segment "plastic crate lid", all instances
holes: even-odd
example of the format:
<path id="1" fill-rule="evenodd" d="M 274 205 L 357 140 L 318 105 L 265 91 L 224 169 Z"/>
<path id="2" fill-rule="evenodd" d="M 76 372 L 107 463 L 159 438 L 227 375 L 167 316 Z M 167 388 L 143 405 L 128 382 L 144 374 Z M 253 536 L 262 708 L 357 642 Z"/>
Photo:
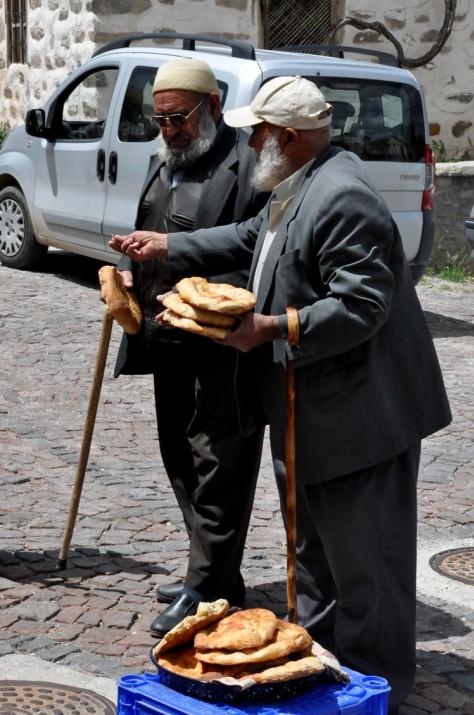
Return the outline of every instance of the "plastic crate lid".
<path id="1" fill-rule="evenodd" d="M 344 667 L 351 677 L 351 683 L 346 685 L 336 684 L 319 684 L 304 694 L 274 703 L 223 704 L 217 703 L 210 703 L 184 695 L 165 686 L 160 681 L 159 676 L 149 673 L 141 675 L 123 675 L 118 682 L 118 694 L 117 715 L 249 715 L 316 715 L 339 715 L 344 712 L 348 715 L 386 715 L 390 688 L 386 680 L 376 676 L 365 676 Z"/>

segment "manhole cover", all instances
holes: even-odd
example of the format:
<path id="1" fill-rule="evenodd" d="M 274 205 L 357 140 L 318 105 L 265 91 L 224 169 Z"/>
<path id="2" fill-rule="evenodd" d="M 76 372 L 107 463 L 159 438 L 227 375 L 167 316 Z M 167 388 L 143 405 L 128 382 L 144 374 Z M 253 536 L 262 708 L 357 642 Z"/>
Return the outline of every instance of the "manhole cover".
<path id="1" fill-rule="evenodd" d="M 441 552 L 433 556 L 430 560 L 430 566 L 436 571 L 445 576 L 469 584 L 474 584 L 474 548 L 458 548 Z"/>
<path id="2" fill-rule="evenodd" d="M 115 715 L 116 709 L 113 703 L 101 696 L 91 691 L 63 685 L 44 682 L 14 681 L 1 680 L 0 685 L 0 715 L 21 715 L 25 714 L 48 715 Z"/>

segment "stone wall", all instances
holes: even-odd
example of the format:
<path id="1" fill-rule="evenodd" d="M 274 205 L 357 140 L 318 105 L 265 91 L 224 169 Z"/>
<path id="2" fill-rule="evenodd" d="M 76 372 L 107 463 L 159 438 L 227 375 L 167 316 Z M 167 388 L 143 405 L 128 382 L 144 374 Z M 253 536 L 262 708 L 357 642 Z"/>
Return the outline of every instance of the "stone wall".
<path id="1" fill-rule="evenodd" d="M 135 0 L 131 3 L 127 0 L 91 0 L 96 19 L 96 27 L 95 40 L 99 46 L 119 35 L 134 32 L 179 31 L 188 33 L 205 34 L 248 41 L 255 45 L 259 45 L 262 22 L 260 21 L 259 0 Z"/>
<path id="2" fill-rule="evenodd" d="M 88 0 L 29 0 L 27 21 L 28 65 L 13 64 L 6 68 L 6 49 L 4 39 L 0 43 L 0 122 L 13 126 L 23 121 L 27 108 L 39 106 L 65 78 L 68 74 L 90 57 L 95 48 L 93 37 L 94 21 L 91 4 Z M 0 13 L 4 14 L 4 1 L 0 0 Z"/>
<path id="3" fill-rule="evenodd" d="M 474 202 L 474 161 L 452 163 L 441 163 L 437 165 L 436 170 L 435 211 L 436 237 L 432 260 L 435 265 L 443 265 L 450 256 L 461 263 L 474 275 L 474 259 L 469 256 L 470 249 L 465 237 L 465 229 L 464 222 L 470 215 Z"/>
<path id="4" fill-rule="evenodd" d="M 99 46 L 119 35 L 135 32 L 160 31 L 176 31 L 202 33 L 246 40 L 258 46 L 262 27 L 259 11 L 259 0 L 173 0 L 55 0 L 29 0 L 27 25 L 28 47 L 28 65 L 14 64 L 6 68 L 5 26 L 0 22 L 0 123 L 12 127 L 23 121 L 27 108 L 40 106 L 69 73 L 85 62 Z M 5 13 L 4 0 L 0 0 L 0 18 Z"/>
<path id="5" fill-rule="evenodd" d="M 425 67 L 416 68 L 413 72 L 424 89 L 433 141 L 437 143 L 439 157 L 445 154 L 448 159 L 474 158 L 474 2 L 470 0 L 458 0 L 456 15 L 452 33 L 442 51 Z M 402 45 L 406 56 L 413 59 L 422 56 L 433 46 L 443 22 L 445 5 L 444 0 L 378 0 L 377 4 L 370 0 L 346 0 L 345 15 L 370 22 L 378 21 L 383 23 L 395 36 Z M 368 48 L 394 51 L 393 44 L 372 30 L 360 31 L 350 26 L 344 29 L 344 44 L 357 45 Z"/>

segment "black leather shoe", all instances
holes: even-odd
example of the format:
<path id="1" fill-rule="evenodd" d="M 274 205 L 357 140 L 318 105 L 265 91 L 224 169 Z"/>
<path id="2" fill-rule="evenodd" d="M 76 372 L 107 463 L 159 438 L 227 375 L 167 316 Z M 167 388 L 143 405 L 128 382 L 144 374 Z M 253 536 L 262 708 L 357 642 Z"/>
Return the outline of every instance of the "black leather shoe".
<path id="1" fill-rule="evenodd" d="M 154 592 L 157 600 L 162 603 L 172 603 L 175 599 L 181 595 L 183 587 L 183 582 L 175 582 L 174 583 L 159 585 L 155 588 Z"/>
<path id="2" fill-rule="evenodd" d="M 158 638 L 162 638 L 165 634 L 187 616 L 195 614 L 199 603 L 186 594 L 183 593 L 178 597 L 156 618 L 151 622 L 150 631 L 152 635 Z"/>

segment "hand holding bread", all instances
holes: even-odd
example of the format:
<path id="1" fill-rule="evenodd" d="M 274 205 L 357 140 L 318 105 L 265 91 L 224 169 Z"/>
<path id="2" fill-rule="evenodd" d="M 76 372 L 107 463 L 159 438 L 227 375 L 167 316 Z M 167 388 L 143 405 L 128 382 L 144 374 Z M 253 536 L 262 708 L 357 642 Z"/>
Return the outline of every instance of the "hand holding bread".
<path id="1" fill-rule="evenodd" d="M 249 290 L 222 283 L 209 283 L 205 278 L 197 277 L 183 278 L 176 286 L 177 293 L 168 293 L 162 301 L 166 309 L 160 316 L 160 322 L 166 325 L 177 327 L 190 332 L 217 340 L 224 340 L 237 322 L 236 316 L 241 315 L 253 309 L 256 301 L 254 296 Z"/>
<path id="2" fill-rule="evenodd" d="M 140 329 L 142 318 L 141 310 L 138 302 L 133 292 L 125 287 L 122 277 L 115 266 L 106 265 L 99 269 L 99 279 L 101 290 L 101 300 L 105 303 L 107 310 L 114 319 L 119 323 L 126 333 L 133 335 L 137 333 Z"/>

